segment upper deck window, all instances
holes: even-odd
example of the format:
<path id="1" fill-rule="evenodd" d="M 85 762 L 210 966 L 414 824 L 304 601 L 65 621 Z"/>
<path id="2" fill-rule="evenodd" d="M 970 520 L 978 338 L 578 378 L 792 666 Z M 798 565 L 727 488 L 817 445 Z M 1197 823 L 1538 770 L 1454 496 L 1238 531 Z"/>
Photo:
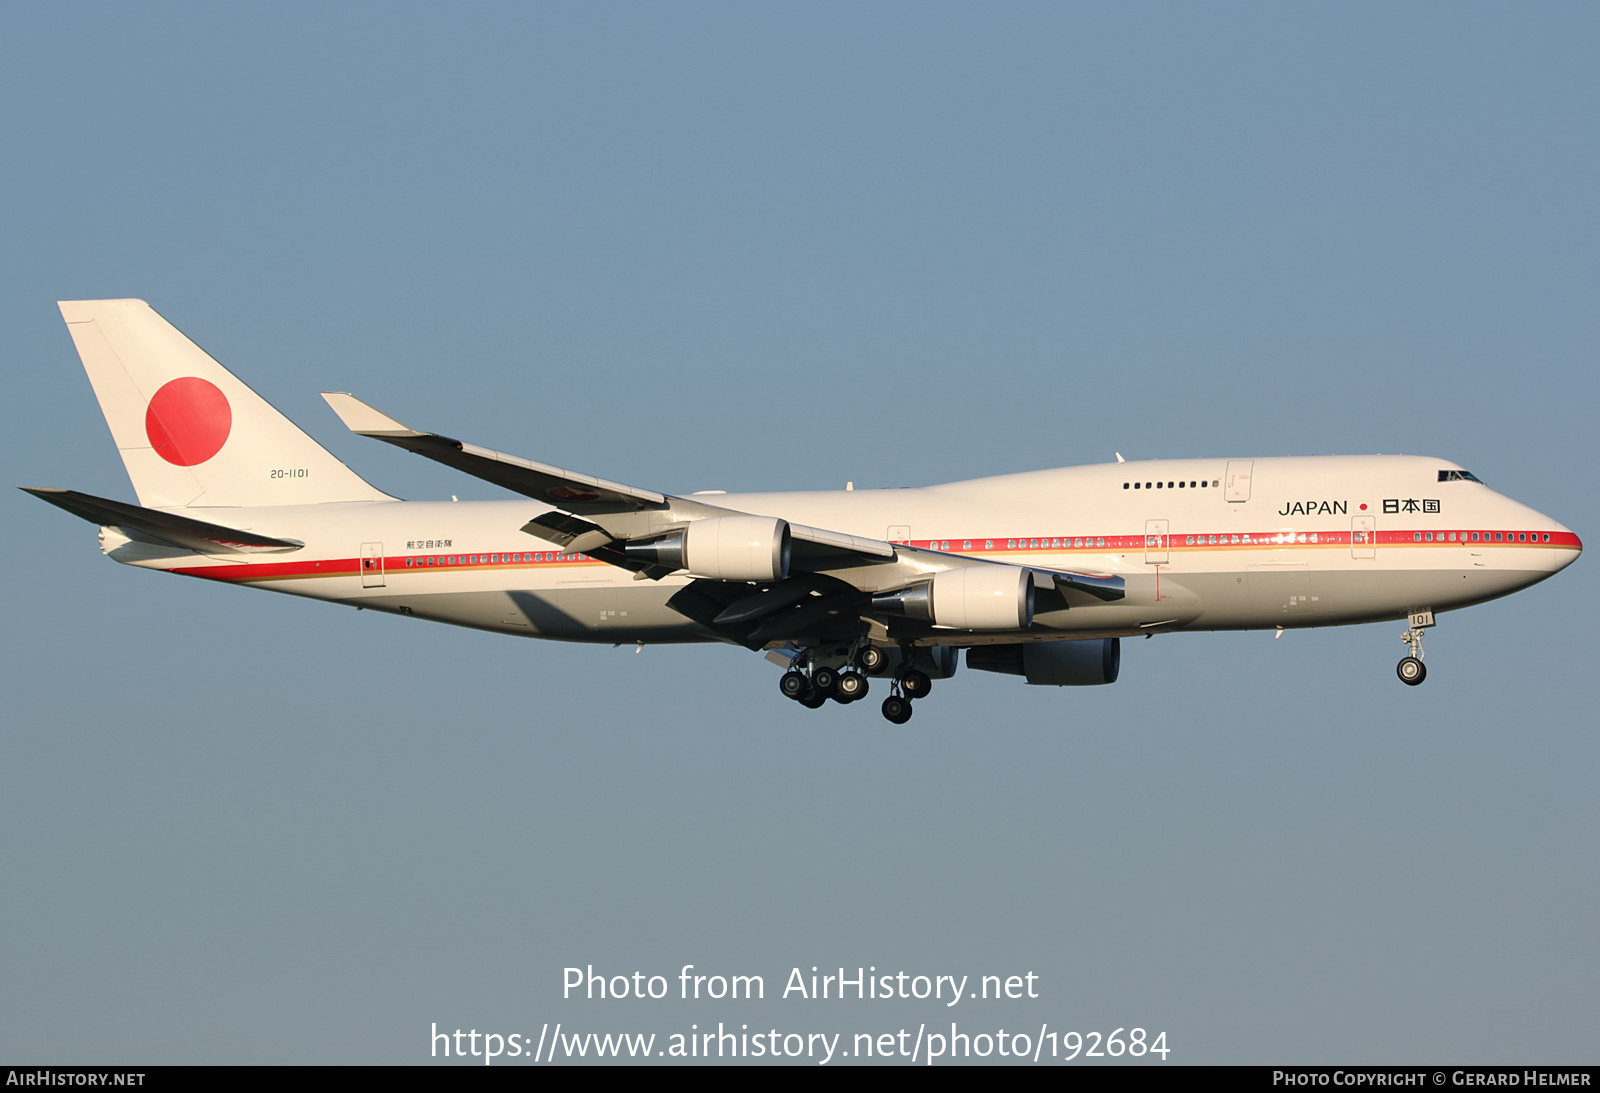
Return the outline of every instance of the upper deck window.
<path id="1" fill-rule="evenodd" d="M 1463 470 L 1442 470 L 1438 471 L 1438 482 L 1460 481 L 1482 482 L 1470 472 Z"/>

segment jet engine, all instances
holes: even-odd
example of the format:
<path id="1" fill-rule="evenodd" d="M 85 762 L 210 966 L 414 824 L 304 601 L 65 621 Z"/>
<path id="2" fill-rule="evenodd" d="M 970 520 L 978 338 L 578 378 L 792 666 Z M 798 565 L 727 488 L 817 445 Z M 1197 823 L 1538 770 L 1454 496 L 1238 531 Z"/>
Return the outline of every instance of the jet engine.
<path id="1" fill-rule="evenodd" d="M 1016 566 L 983 564 L 957 567 L 935 573 L 931 579 L 900 589 L 875 595 L 871 601 L 874 610 L 932 622 L 937 625 L 970 630 L 1006 630 L 1027 628 L 1033 620 L 1034 588 L 1031 571 Z"/>
<path id="2" fill-rule="evenodd" d="M 1065 686 L 1099 685 L 1117 682 L 1120 666 L 1120 638 L 1094 640 L 1067 640 L 1048 642 L 979 646 L 968 649 L 967 664 L 970 669 L 1025 676 L 1027 684 Z"/>
<path id="3" fill-rule="evenodd" d="M 788 574 L 791 551 L 791 533 L 786 520 L 745 514 L 695 520 L 666 535 L 624 543 L 624 554 L 636 561 L 673 570 L 685 570 L 697 576 L 727 581 L 771 581 L 784 579 Z"/>

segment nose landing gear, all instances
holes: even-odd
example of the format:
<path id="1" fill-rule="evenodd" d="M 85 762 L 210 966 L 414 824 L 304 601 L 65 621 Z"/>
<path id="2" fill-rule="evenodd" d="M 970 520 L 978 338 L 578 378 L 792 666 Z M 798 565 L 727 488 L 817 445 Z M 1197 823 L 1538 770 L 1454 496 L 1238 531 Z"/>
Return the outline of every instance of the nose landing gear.
<path id="1" fill-rule="evenodd" d="M 1435 625 L 1432 610 L 1421 610 L 1410 613 L 1408 628 L 1401 634 L 1402 640 L 1408 644 L 1409 655 L 1400 660 L 1396 670 L 1399 679 L 1408 686 L 1418 686 L 1425 680 L 1427 673 L 1423 660 L 1424 654 L 1422 643 L 1424 630 Z"/>

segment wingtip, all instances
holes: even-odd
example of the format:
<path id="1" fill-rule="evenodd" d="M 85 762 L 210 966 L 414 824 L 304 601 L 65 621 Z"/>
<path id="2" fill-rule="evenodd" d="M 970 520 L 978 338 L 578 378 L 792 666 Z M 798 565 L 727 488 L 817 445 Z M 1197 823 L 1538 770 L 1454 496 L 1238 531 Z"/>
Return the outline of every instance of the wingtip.
<path id="1" fill-rule="evenodd" d="M 58 300 L 57 305 L 65 321 L 69 324 L 90 321 L 108 312 L 131 307 L 149 309 L 150 305 L 145 300 L 134 298 L 118 298 L 114 299 L 74 300 Z"/>
<path id="2" fill-rule="evenodd" d="M 349 393 L 339 392 L 321 392 L 322 397 L 349 430 L 359 435 L 383 437 L 421 436 L 425 435 L 409 428 Z"/>

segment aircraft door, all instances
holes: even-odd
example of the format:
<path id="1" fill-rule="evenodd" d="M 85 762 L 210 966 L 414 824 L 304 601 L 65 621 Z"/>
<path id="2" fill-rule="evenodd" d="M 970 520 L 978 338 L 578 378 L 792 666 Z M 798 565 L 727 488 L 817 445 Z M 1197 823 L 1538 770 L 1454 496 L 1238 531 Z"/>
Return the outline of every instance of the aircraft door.
<path id="1" fill-rule="evenodd" d="M 1353 559 L 1374 559 L 1376 540 L 1376 517 L 1370 516 L 1356 516 L 1352 518 L 1351 543 L 1351 554 Z"/>
<path id="2" fill-rule="evenodd" d="M 1146 520 L 1145 537 L 1145 563 L 1150 564 L 1167 564 L 1169 559 L 1169 521 L 1165 519 Z"/>
<path id="3" fill-rule="evenodd" d="M 362 543 L 360 564 L 363 588 L 385 587 L 384 560 L 382 544 L 377 542 Z"/>
<path id="4" fill-rule="evenodd" d="M 1224 481 L 1225 497 L 1226 502 L 1244 502 L 1250 500 L 1253 460 L 1234 460 L 1227 462 Z"/>
<path id="5" fill-rule="evenodd" d="M 911 527 L 906 525 L 893 525 L 888 528 L 886 538 L 891 543 L 909 544 L 911 539 Z"/>

